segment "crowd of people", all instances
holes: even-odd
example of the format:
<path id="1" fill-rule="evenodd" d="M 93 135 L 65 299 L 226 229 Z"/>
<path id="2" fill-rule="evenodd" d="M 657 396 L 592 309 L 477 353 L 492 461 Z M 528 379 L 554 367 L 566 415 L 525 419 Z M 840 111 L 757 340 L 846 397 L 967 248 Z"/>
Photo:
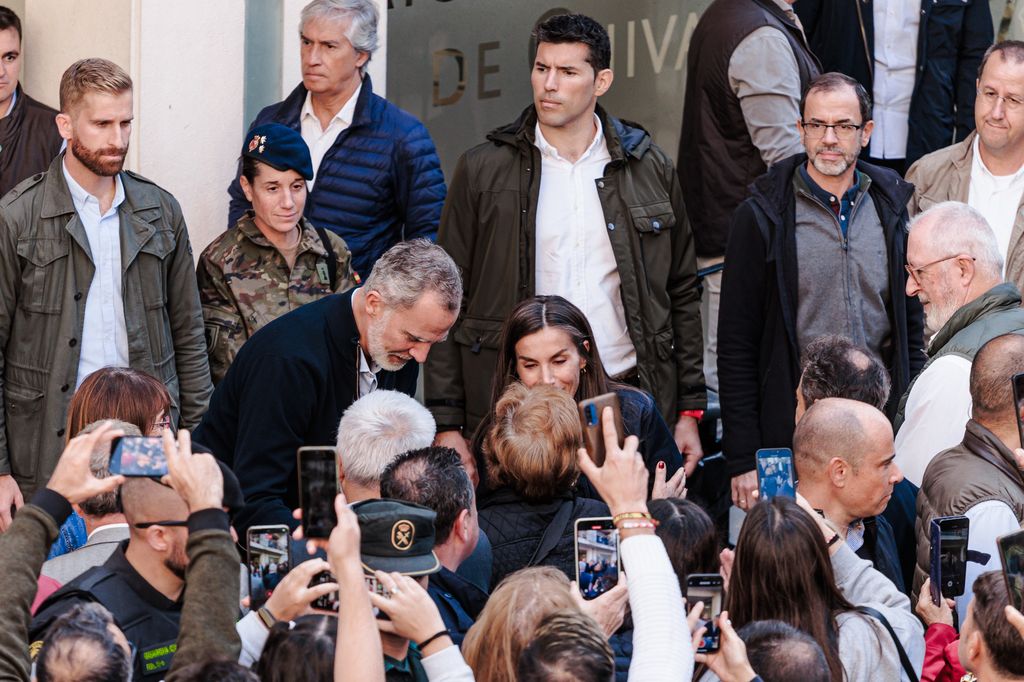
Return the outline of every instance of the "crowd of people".
<path id="1" fill-rule="evenodd" d="M 194 259 L 181 209 L 171 193 L 123 167 L 133 122 L 134 84 L 122 67 L 99 57 L 75 61 L 61 78 L 59 112 L 31 99 L 20 87 L 21 21 L 7 7 L 0 14 L 0 512 L 0 678 L 16 680 L 510 681 L 1024 680 L 1024 621 L 1014 578 L 1004 574 L 999 541 L 1024 524 L 1024 429 L 1013 378 L 1024 370 L 1024 42 L 994 40 L 989 2 L 713 0 L 696 25 L 689 48 L 679 153 L 674 162 L 640 124 L 617 118 L 598 102 L 615 84 L 608 31 L 584 14 L 549 15 L 533 29 L 532 104 L 460 157 L 447 181 L 426 125 L 374 93 L 365 67 L 379 46 L 375 0 L 311 0 L 300 20 L 302 81 L 285 99 L 262 110 L 243 138 L 226 230 Z M 935 586 L 934 525 L 951 516 L 969 523 L 962 592 Z M 311 445 L 330 453 L 321 477 L 304 481 L 300 460 Z M 148 437 L 147 472 L 130 472 L 126 445 Z M 760 478 L 756 452 L 771 448 Z"/>

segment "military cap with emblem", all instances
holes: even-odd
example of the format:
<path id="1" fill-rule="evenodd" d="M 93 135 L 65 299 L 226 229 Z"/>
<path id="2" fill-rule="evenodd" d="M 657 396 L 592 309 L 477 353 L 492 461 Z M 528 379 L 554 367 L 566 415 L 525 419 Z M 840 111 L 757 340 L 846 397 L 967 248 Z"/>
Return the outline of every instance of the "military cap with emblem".
<path id="1" fill-rule="evenodd" d="M 269 123 L 258 126 L 249 132 L 243 145 L 242 155 L 260 161 L 280 171 L 294 170 L 307 180 L 312 180 L 314 176 L 311 158 L 308 147 L 298 131 L 277 123 Z"/>
<path id="2" fill-rule="evenodd" d="M 414 576 L 430 574 L 440 570 L 441 565 L 433 550 L 435 539 L 434 521 L 436 517 L 436 512 L 423 506 L 407 502 L 387 498 L 366 500 L 352 505 L 351 509 L 356 514 L 360 529 L 360 551 L 363 568 L 367 571 L 380 570 Z"/>

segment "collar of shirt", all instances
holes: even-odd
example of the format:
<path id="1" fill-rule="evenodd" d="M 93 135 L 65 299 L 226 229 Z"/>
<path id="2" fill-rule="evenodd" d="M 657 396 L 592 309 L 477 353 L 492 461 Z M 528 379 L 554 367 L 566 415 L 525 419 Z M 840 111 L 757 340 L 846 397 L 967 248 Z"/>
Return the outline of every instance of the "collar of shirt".
<path id="1" fill-rule="evenodd" d="M 87 539 L 87 543 L 97 533 L 117 529 L 129 529 L 128 523 L 113 523 L 111 524 L 106 524 L 98 527 L 88 534 Z"/>
<path id="2" fill-rule="evenodd" d="M 325 131 L 337 122 L 343 127 L 350 126 L 354 117 L 354 112 L 357 100 L 361 91 L 361 82 L 347 101 L 337 113 L 333 116 L 331 121 L 326 128 L 321 128 L 321 132 Z M 311 98 L 311 93 L 307 91 L 305 101 L 301 110 L 300 120 L 310 119 L 320 127 L 320 123 L 313 109 Z"/>
<path id="3" fill-rule="evenodd" d="M 988 169 L 983 160 L 980 151 L 980 136 L 976 136 L 973 143 L 973 147 L 972 176 L 978 177 L 978 175 L 983 176 L 994 184 L 995 184 L 997 189 L 1005 189 L 1019 180 L 1024 176 L 1024 164 L 1012 175 L 999 176 L 994 174 Z"/>
<path id="4" fill-rule="evenodd" d="M 368 357 L 367 353 L 357 341 L 359 349 L 359 374 L 372 374 L 376 375 L 381 370 L 381 366 Z M 352 292 L 351 300 L 354 314 L 356 302 L 356 298 L 355 294 L 358 289 Z"/>
<path id="5" fill-rule="evenodd" d="M 786 0 L 774 0 L 774 4 L 775 4 L 783 11 L 788 13 L 793 12 L 793 7 L 791 3 Z"/>
<path id="6" fill-rule="evenodd" d="M 16 87 L 12 94 L 11 100 L 7 110 L 4 115 L 4 117 L 9 116 L 12 112 L 15 106 L 18 96 L 17 89 Z"/>
<path id="7" fill-rule="evenodd" d="M 99 199 L 90 194 L 78 183 L 74 179 L 68 170 L 65 161 L 61 165 L 64 176 L 77 211 L 81 212 L 90 200 L 96 204 L 98 213 Z M 115 180 L 115 195 L 110 207 L 105 215 L 109 215 L 112 211 L 116 211 L 125 198 L 123 184 L 119 173 L 114 176 Z"/>
<path id="8" fill-rule="evenodd" d="M 540 151 L 542 156 L 555 160 L 570 163 L 568 160 L 561 157 L 557 149 L 548 142 L 544 137 L 542 133 L 540 123 L 535 123 L 535 145 Z M 599 117 L 594 113 L 594 120 L 596 128 L 595 136 L 585 152 L 577 159 L 576 164 L 583 162 L 597 150 L 603 143 L 603 127 Z"/>
<path id="9" fill-rule="evenodd" d="M 849 547 L 855 552 L 859 550 L 864 545 L 865 539 L 865 526 L 862 519 L 857 519 L 848 526 L 846 540 Z"/>
<path id="10" fill-rule="evenodd" d="M 854 202 L 861 188 L 860 171 L 855 171 L 853 183 L 840 199 L 831 193 L 820 187 L 809 174 L 806 164 L 801 164 L 798 169 L 803 179 L 814 196 L 827 206 L 838 216 L 847 214 L 850 205 Z"/>

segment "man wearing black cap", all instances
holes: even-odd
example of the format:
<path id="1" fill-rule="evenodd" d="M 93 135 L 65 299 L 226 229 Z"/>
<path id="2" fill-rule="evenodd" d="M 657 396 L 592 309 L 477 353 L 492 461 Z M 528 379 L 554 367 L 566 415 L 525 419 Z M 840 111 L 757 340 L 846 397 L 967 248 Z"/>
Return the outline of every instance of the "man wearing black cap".
<path id="1" fill-rule="evenodd" d="M 89 570 L 60 589 L 40 605 L 30 629 L 30 642 L 43 641 L 50 626 L 56 618 L 81 602 L 98 602 L 110 611 L 137 653 L 134 664 L 136 680 L 150 674 L 167 674 L 175 651 L 183 614 L 184 596 L 189 559 L 205 543 L 222 543 L 230 529 L 227 509 L 236 508 L 241 502 L 240 490 L 230 471 L 222 465 L 207 470 L 202 488 L 187 496 L 152 478 L 129 477 L 119 490 L 130 533 L 128 541 L 116 549 L 106 563 Z M 194 588 L 210 596 L 197 601 L 210 604 L 222 601 L 225 594 L 238 596 L 239 590 L 239 571 L 225 570 Z M 179 456 L 189 445 L 186 432 L 179 446 Z M 238 655 L 238 641 L 223 643 Z M 196 445 L 197 452 L 206 449 Z"/>

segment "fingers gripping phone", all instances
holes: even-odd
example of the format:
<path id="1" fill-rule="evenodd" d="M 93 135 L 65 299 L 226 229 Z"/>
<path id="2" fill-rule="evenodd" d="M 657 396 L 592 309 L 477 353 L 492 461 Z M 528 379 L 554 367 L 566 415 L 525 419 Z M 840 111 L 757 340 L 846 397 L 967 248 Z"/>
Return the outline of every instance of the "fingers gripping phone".
<path id="1" fill-rule="evenodd" d="M 134 436 L 125 436 L 114 439 L 112 443 L 112 453 L 109 465 L 109 472 L 115 475 L 119 474 L 129 477 L 149 477 L 160 478 L 168 473 L 166 457 L 163 448 L 162 438 L 158 437 Z"/>
<path id="2" fill-rule="evenodd" d="M 964 516 L 950 516 L 933 519 L 930 525 L 931 547 L 930 573 L 931 587 L 931 597 L 934 604 L 939 605 L 941 597 L 954 598 L 963 595 L 965 590 L 967 557 L 969 534 L 969 519 Z"/>
<path id="3" fill-rule="evenodd" d="M 997 542 L 1010 604 L 1020 611 L 1024 611 L 1024 529 L 998 538 Z"/>
<path id="4" fill-rule="evenodd" d="M 338 590 L 312 600 L 311 606 L 315 609 L 327 611 L 338 611 L 340 606 L 340 599 Z M 372 575 L 364 575 L 364 581 L 368 590 L 390 600 L 392 594 Z M 308 586 L 310 587 L 335 581 L 334 576 L 328 571 L 324 571 L 315 575 Z M 390 620 L 387 615 L 380 611 L 377 607 L 373 607 L 374 614 L 378 619 Z"/>
<path id="5" fill-rule="evenodd" d="M 292 564 L 290 552 L 290 528 L 286 525 L 251 526 L 247 532 L 247 564 L 249 572 L 249 581 L 250 609 L 255 610 L 261 607 L 272 594 L 281 580 L 289 571 Z"/>
<path id="6" fill-rule="evenodd" d="M 1024 373 L 1020 373 L 1012 377 L 1012 382 L 1014 401 L 1016 413 L 1019 437 L 1021 442 L 1021 447 L 1024 447 L 1024 413 L 1024 382 Z"/>
<path id="7" fill-rule="evenodd" d="M 721 630 L 718 625 L 718 619 L 722 610 L 723 594 L 723 577 L 719 574 L 690 574 L 687 579 L 687 590 L 686 597 L 688 609 L 698 602 L 703 602 L 703 609 L 697 627 L 707 627 L 697 653 L 707 653 L 719 651 Z"/>
<path id="8" fill-rule="evenodd" d="M 575 524 L 575 550 L 577 569 L 577 584 L 584 599 L 593 599 L 616 586 L 618 582 L 620 569 L 618 543 L 618 532 L 615 528 L 611 517 L 579 518 Z"/>
<path id="9" fill-rule="evenodd" d="M 584 443 L 587 453 L 597 466 L 603 466 L 606 455 L 605 443 L 602 425 L 602 417 L 605 407 L 611 407 L 619 444 L 621 448 L 625 437 L 618 394 L 611 392 L 578 402 Z"/>
<path id="10" fill-rule="evenodd" d="M 328 538 L 337 523 L 337 519 L 334 504 L 338 491 L 338 468 L 335 447 L 301 447 L 298 451 L 299 500 L 302 516 L 302 530 L 305 538 Z"/>
<path id="11" fill-rule="evenodd" d="M 756 462 L 760 500 L 770 499 L 777 496 L 782 496 L 795 499 L 796 489 L 792 451 L 787 448 L 778 448 L 774 449 L 759 449 L 756 453 Z"/>

